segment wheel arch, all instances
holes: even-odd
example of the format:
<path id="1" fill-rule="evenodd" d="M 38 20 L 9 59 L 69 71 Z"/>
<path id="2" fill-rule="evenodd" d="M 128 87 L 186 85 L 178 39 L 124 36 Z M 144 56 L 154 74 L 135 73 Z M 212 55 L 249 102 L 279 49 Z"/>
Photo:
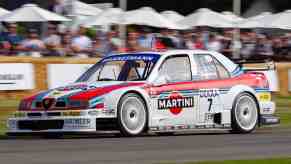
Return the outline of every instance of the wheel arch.
<path id="1" fill-rule="evenodd" d="M 231 110 L 233 107 L 233 105 L 238 96 L 242 93 L 247 93 L 251 95 L 254 99 L 256 102 L 258 106 L 258 109 L 260 109 L 259 106 L 259 101 L 257 99 L 256 95 L 256 91 L 252 88 L 248 86 L 244 85 L 238 85 L 233 87 L 229 90 L 229 91 L 225 98 L 225 100 L 231 100 L 229 101 L 224 101 L 227 103 L 225 104 L 224 104 L 226 109 L 227 109 Z"/>
<path id="2" fill-rule="evenodd" d="M 240 94 L 245 93 L 249 94 L 254 100 L 256 103 L 258 111 L 258 126 L 262 125 L 261 124 L 261 121 L 260 116 L 261 118 L 261 113 L 259 101 L 257 97 L 256 96 L 256 91 L 252 88 L 248 86 L 242 85 L 238 85 L 240 86 L 236 86 L 232 88 L 231 89 L 229 95 L 228 99 L 229 98 L 233 99 L 231 101 L 230 100 L 231 104 L 230 103 L 227 105 L 227 109 L 233 110 L 235 103 L 235 102 Z"/>
<path id="3" fill-rule="evenodd" d="M 149 98 L 145 92 L 144 94 L 142 90 L 129 89 L 131 90 L 128 90 L 122 93 L 119 98 L 116 108 L 117 109 L 120 102 L 122 98 L 123 97 L 128 94 L 132 93 L 138 95 L 143 101 L 144 102 L 147 114 L 147 129 L 149 126 L 150 118 L 151 112 L 150 114 L 150 109 Z"/>

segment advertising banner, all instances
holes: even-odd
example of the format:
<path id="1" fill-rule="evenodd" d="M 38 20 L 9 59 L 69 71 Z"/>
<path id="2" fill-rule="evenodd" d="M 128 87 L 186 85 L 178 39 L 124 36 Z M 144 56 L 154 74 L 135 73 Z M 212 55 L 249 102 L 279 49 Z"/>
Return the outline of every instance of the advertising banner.
<path id="1" fill-rule="evenodd" d="M 47 74 L 48 80 L 48 88 L 50 89 L 66 85 L 70 83 L 72 83 L 78 79 L 81 75 L 82 74 L 92 66 L 92 64 L 48 64 L 47 67 L 48 76 Z"/>
<path id="2" fill-rule="evenodd" d="M 35 88 L 34 69 L 33 65 L 29 63 L 1 63 L 0 66 L 0 90 L 30 90 Z"/>

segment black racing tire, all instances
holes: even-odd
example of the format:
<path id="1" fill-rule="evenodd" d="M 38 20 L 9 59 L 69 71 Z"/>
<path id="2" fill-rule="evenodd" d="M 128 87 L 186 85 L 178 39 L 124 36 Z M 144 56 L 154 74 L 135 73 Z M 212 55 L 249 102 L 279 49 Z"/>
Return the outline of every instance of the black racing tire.
<path id="1" fill-rule="evenodd" d="M 232 127 L 231 133 L 241 134 L 250 133 L 254 131 L 258 123 L 259 114 L 259 110 L 256 99 L 250 94 L 245 92 L 238 95 L 235 100 L 233 106 L 231 113 L 231 129 Z"/>
<path id="2" fill-rule="evenodd" d="M 134 136 L 138 136 L 140 135 L 147 130 L 148 117 L 148 113 L 146 105 L 143 99 L 138 95 L 134 93 L 128 93 L 121 98 L 118 104 L 117 113 L 117 120 L 120 132 L 122 136 L 130 137 Z"/>

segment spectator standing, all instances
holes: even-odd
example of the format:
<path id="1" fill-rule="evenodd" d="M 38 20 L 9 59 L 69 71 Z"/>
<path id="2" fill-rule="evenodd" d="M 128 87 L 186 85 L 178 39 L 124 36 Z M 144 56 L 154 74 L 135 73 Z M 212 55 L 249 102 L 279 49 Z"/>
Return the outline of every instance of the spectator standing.
<path id="1" fill-rule="evenodd" d="M 207 48 L 208 50 L 213 51 L 220 52 L 222 48 L 222 46 L 219 39 L 218 40 L 218 36 L 214 34 L 210 34 L 209 36 L 209 40 Z"/>
<path id="2" fill-rule="evenodd" d="M 138 39 L 139 45 L 144 48 L 147 49 L 151 50 L 152 48 L 153 50 L 155 43 L 156 45 L 156 40 L 154 35 L 151 32 L 149 28 L 144 27 L 144 29 L 143 27 L 140 31 L 140 35 Z"/>
<path id="3" fill-rule="evenodd" d="M 242 47 L 240 52 L 242 57 L 245 59 L 251 58 L 255 50 L 256 45 L 256 41 L 252 39 L 252 35 L 251 37 L 247 32 L 246 34 L 242 33 L 241 37 Z"/>
<path id="4" fill-rule="evenodd" d="M 94 41 L 93 40 L 92 55 L 94 57 L 105 57 L 112 54 L 113 52 L 117 50 L 115 46 L 110 40 L 110 34 L 107 34 L 99 33 L 96 37 Z"/>
<path id="5" fill-rule="evenodd" d="M 21 49 L 20 45 L 23 40 L 23 37 L 19 35 L 18 36 L 17 29 L 17 24 L 13 23 L 12 23 L 8 25 L 8 33 L 3 35 L 4 39 L 4 43 L 6 46 L 6 47 L 10 49 L 11 53 L 15 54 Z"/>
<path id="6" fill-rule="evenodd" d="M 203 41 L 203 37 L 200 33 L 196 35 L 194 41 L 194 49 L 200 49 L 205 50 L 206 48 L 205 44 L 204 43 L 206 42 Z"/>
<path id="7" fill-rule="evenodd" d="M 161 43 L 168 49 L 170 48 L 171 49 L 176 48 L 176 46 L 172 38 L 171 39 L 170 30 L 168 29 L 162 29 L 160 32 L 160 36 L 158 38 Z"/>
<path id="8" fill-rule="evenodd" d="M 284 37 L 283 35 L 281 39 L 282 43 L 282 46 L 280 50 L 280 53 L 278 54 L 283 55 L 291 55 L 291 47 L 289 37 L 288 35 L 284 35 Z"/>
<path id="9" fill-rule="evenodd" d="M 81 25 L 78 30 L 77 34 L 76 35 L 72 40 L 72 48 L 75 53 L 76 51 L 76 57 L 86 58 L 88 57 L 88 53 L 90 53 L 92 46 L 92 42 L 90 38 L 85 35 L 86 31 L 86 29 L 85 27 Z"/>
<path id="10" fill-rule="evenodd" d="M 268 40 L 265 35 L 260 34 L 258 37 L 257 42 L 257 44 L 255 48 L 255 54 L 257 55 L 272 56 L 273 54 L 272 46 L 270 42 Z"/>
<path id="11" fill-rule="evenodd" d="M 222 47 L 222 52 L 221 50 L 222 54 L 223 54 L 228 57 L 232 57 L 233 52 L 232 39 L 232 31 L 228 30 L 224 30 L 223 32 Z"/>
<path id="12" fill-rule="evenodd" d="M 184 31 L 182 34 L 182 47 L 188 49 L 196 49 L 195 46 L 193 38 L 193 33 L 192 35 L 191 31 Z"/>
<path id="13" fill-rule="evenodd" d="M 43 41 L 39 39 L 39 36 L 36 29 L 30 29 L 29 31 L 28 38 L 24 40 L 21 44 L 21 46 L 22 50 L 23 50 L 30 53 L 29 55 L 31 55 L 33 57 L 39 57 L 43 56 L 39 53 L 42 52 L 44 49 L 45 51 L 45 45 Z"/>
<path id="14" fill-rule="evenodd" d="M 57 30 L 56 25 L 52 24 L 49 24 L 48 26 L 48 30 L 47 35 L 43 40 L 43 41 L 45 44 L 48 51 L 47 56 L 57 56 L 59 55 L 57 49 L 58 51 L 58 49 L 61 45 L 60 46 L 61 42 L 61 37 L 57 34 Z"/>
<path id="15" fill-rule="evenodd" d="M 58 47 L 58 54 L 61 56 L 74 56 L 74 52 L 73 54 L 71 39 L 72 41 L 72 36 L 70 32 L 66 32 L 62 35 L 60 47 Z"/>

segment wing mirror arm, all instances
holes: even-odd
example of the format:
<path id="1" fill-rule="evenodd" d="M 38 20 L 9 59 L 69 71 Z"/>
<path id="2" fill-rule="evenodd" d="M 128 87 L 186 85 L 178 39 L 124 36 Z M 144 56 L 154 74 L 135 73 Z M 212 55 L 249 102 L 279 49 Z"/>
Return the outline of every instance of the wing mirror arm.
<path id="1" fill-rule="evenodd" d="M 164 75 L 158 75 L 158 77 L 154 80 L 152 84 L 154 85 L 152 86 L 160 86 L 164 85 L 168 83 L 167 77 Z"/>

